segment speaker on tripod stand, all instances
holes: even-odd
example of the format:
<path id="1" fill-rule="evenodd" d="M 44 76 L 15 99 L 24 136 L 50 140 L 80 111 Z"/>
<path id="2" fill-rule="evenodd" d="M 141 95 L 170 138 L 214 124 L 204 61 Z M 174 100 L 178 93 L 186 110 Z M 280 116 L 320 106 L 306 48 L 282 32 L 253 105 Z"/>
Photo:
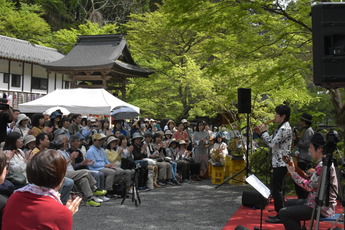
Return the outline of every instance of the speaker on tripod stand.
<path id="1" fill-rule="evenodd" d="M 251 89 L 249 88 L 238 88 L 238 113 L 245 113 L 250 114 L 251 112 Z"/>
<path id="2" fill-rule="evenodd" d="M 246 136 L 247 134 L 246 143 L 246 168 L 244 169 L 246 172 L 246 177 L 248 177 L 248 172 L 250 171 L 249 166 L 249 138 L 250 133 L 249 126 L 249 119 L 251 111 L 251 89 L 249 88 L 238 88 L 238 113 L 243 113 L 247 114 L 247 119 Z"/>

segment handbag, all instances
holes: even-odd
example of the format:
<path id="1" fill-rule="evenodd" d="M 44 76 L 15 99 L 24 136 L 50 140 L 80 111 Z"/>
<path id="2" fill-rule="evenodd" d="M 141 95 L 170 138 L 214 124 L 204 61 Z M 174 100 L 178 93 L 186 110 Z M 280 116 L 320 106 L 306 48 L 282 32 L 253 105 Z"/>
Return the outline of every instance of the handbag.
<path id="1" fill-rule="evenodd" d="M 121 168 L 124 169 L 133 169 L 135 167 L 134 162 L 135 161 L 129 158 L 122 158 L 121 163 Z"/>

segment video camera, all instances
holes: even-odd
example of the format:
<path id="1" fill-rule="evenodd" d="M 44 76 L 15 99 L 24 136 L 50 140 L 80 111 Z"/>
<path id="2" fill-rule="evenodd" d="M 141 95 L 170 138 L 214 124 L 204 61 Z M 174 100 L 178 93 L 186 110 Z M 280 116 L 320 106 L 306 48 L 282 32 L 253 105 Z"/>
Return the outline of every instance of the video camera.
<path id="1" fill-rule="evenodd" d="M 337 143 L 339 142 L 339 138 L 338 133 L 334 130 L 330 130 L 326 135 L 326 143 L 324 149 L 324 150 L 326 154 L 330 154 L 334 152 L 337 148 Z"/>
<path id="2" fill-rule="evenodd" d="M 9 109 L 9 105 L 7 104 L 8 100 L 5 98 L 0 98 L 0 110 L 3 110 L 4 111 Z"/>

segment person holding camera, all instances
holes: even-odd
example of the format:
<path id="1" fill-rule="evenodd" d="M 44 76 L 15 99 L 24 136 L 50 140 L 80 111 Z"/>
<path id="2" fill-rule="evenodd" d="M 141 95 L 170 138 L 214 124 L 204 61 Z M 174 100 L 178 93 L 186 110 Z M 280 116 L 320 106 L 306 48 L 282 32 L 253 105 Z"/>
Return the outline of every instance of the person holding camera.
<path id="1" fill-rule="evenodd" d="M 322 172 L 322 159 L 324 155 L 328 153 L 324 151 L 326 143 L 324 137 L 321 133 L 315 133 L 312 138 L 310 142 L 310 151 L 313 159 L 316 160 L 317 164 L 309 179 L 304 179 L 295 171 L 295 167 L 292 163 L 292 166 L 287 166 L 288 171 L 290 172 L 291 176 L 295 183 L 305 190 L 309 192 L 307 199 L 292 199 L 285 202 L 285 207 L 280 210 L 279 213 L 280 218 L 286 229 L 301 229 L 300 221 L 307 220 L 311 219 L 314 208 L 316 204 L 316 199 L 318 188 L 322 185 L 318 183 Z M 338 191 L 338 183 L 334 165 L 333 164 L 330 166 L 329 179 L 329 205 L 324 203 L 321 209 L 321 217 L 328 217 L 334 215 L 335 208 L 337 204 L 336 200 L 337 196 L 336 192 Z"/>
<path id="2" fill-rule="evenodd" d="M 7 134 L 7 124 L 13 122 L 11 121 L 15 119 L 15 117 L 11 107 L 7 104 L 7 99 L 5 98 L 0 98 L 0 143 L 5 141 Z"/>

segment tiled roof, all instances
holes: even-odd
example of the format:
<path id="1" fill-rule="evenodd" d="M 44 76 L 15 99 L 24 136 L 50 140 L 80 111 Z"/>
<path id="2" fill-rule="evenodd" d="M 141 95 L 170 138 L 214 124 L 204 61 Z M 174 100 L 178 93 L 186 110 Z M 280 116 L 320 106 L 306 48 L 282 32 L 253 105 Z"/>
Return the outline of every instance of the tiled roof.
<path id="1" fill-rule="evenodd" d="M 58 60 L 64 57 L 64 55 L 60 53 L 55 49 L 38 45 L 34 45 L 27 41 L 22 40 L 4 36 L 0 35 L 0 59 L 7 59 L 32 63 L 38 64 L 50 62 Z"/>
<path id="2" fill-rule="evenodd" d="M 79 36 L 77 44 L 72 49 L 65 57 L 54 62 L 42 64 L 46 69 L 53 71 L 73 71 L 80 70 L 85 71 L 91 69 L 117 69 L 118 73 L 127 74 L 133 76 L 147 76 L 153 73 L 152 71 L 145 69 L 137 65 L 132 58 L 129 52 L 126 41 L 123 34 L 109 34 L 107 35 L 93 35 Z"/>

